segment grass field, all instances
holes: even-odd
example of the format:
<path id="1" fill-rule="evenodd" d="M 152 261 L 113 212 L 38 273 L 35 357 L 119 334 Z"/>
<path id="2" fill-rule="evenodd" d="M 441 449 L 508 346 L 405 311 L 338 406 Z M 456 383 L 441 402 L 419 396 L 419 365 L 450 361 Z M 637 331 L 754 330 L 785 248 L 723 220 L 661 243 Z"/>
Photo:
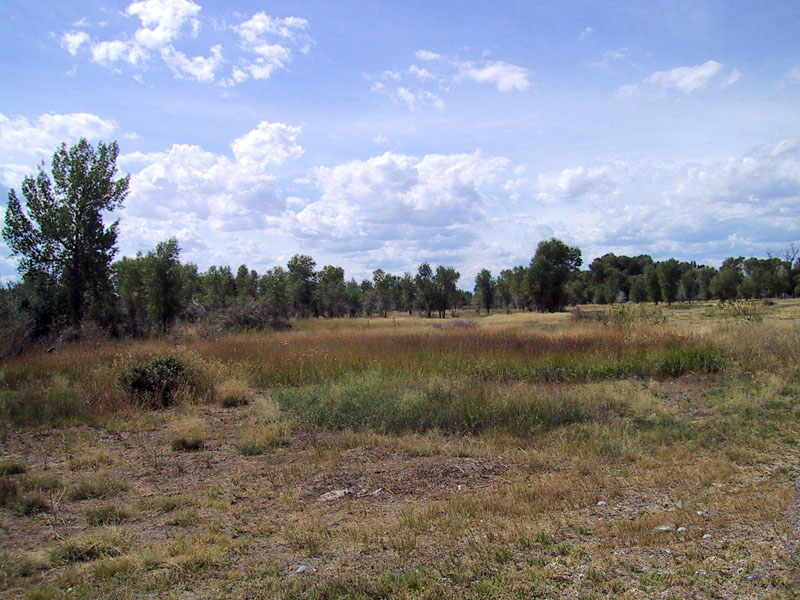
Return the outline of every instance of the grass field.
<path id="1" fill-rule="evenodd" d="M 286 332 L 204 338 L 188 327 L 163 340 L 102 342 L 31 352 L 0 367 L 0 596 L 36 598 L 536 598 L 800 598 L 800 301 L 617 308 L 600 320 L 560 314 L 502 313 L 440 320 L 396 315 L 387 319 L 307 320 Z M 157 357 L 176 357 L 187 369 L 191 383 L 178 390 L 175 406 L 153 411 L 132 400 L 120 384 L 120 375 Z"/>

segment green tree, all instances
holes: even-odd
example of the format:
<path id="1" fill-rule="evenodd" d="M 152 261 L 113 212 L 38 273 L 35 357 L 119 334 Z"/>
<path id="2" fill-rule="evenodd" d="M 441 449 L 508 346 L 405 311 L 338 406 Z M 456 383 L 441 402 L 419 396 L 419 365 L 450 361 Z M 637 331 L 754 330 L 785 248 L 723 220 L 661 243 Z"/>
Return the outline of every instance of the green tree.
<path id="1" fill-rule="evenodd" d="M 681 274 L 680 264 L 676 259 L 672 258 L 657 264 L 656 272 L 661 295 L 661 299 L 669 304 L 676 300 Z"/>
<path id="2" fill-rule="evenodd" d="M 452 267 L 438 266 L 434 277 L 435 289 L 435 308 L 438 310 L 440 318 L 445 318 L 447 309 L 457 307 L 459 300 L 459 291 L 457 287 L 457 283 L 461 274 Z"/>
<path id="3" fill-rule="evenodd" d="M 147 309 L 148 304 L 147 297 L 147 290 L 145 282 L 146 276 L 146 259 L 139 253 L 135 258 L 123 257 L 113 264 L 113 277 L 114 285 L 120 300 L 122 312 L 122 328 L 127 335 L 139 337 L 147 334 L 150 326 Z"/>
<path id="4" fill-rule="evenodd" d="M 290 302 L 296 314 L 304 317 L 310 312 L 316 315 L 318 310 L 315 301 L 315 295 L 317 284 L 317 276 L 314 270 L 316 265 L 312 257 L 305 255 L 295 255 L 287 262 L 288 280 L 288 290 Z"/>
<path id="5" fill-rule="evenodd" d="M 709 286 L 709 291 L 713 297 L 719 300 L 732 300 L 737 298 L 739 286 L 744 278 L 738 266 L 723 266 L 720 270 L 711 280 Z"/>
<path id="6" fill-rule="evenodd" d="M 478 303 L 478 309 L 485 308 L 488 315 L 495 302 L 496 283 L 491 273 L 488 269 L 483 269 L 476 275 L 475 286 L 475 297 Z"/>
<path id="7" fill-rule="evenodd" d="M 647 301 L 648 297 L 647 285 L 644 274 L 635 276 L 631 279 L 630 296 L 630 300 L 636 303 Z"/>
<path id="8" fill-rule="evenodd" d="M 691 301 L 697 298 L 699 288 L 698 283 L 697 276 L 695 268 L 688 268 L 680 277 L 680 294 L 684 300 Z"/>
<path id="9" fill-rule="evenodd" d="M 529 269 L 531 295 L 539 311 L 544 312 L 555 312 L 562 309 L 566 303 L 565 285 L 572 274 L 577 272 L 582 262 L 580 249 L 576 247 L 570 247 L 562 241 L 556 238 L 540 242 Z"/>
<path id="10" fill-rule="evenodd" d="M 146 262 L 145 280 L 147 289 L 147 297 L 148 311 L 153 321 L 162 333 L 166 332 L 176 319 L 184 307 L 184 295 L 182 289 L 183 274 L 179 260 L 180 249 L 176 238 L 158 243 L 154 251 L 148 252 L 145 258 Z"/>
<path id="11" fill-rule="evenodd" d="M 420 312 L 425 312 L 426 316 L 430 318 L 435 307 L 436 299 L 436 286 L 434 281 L 432 268 L 429 263 L 424 262 L 418 267 L 418 271 L 415 277 L 416 291 L 416 302 Z"/>
<path id="12" fill-rule="evenodd" d="M 661 292 L 661 288 L 658 276 L 657 269 L 655 264 L 651 264 L 645 267 L 643 274 L 649 300 L 657 304 L 662 300 Z"/>
<path id="13" fill-rule="evenodd" d="M 111 263 L 116 250 L 118 220 L 106 227 L 103 217 L 107 212 L 120 208 L 128 192 L 129 176 L 117 178 L 118 143 L 99 143 L 96 149 L 86 139 L 69 148 L 64 143 L 54 154 L 52 160 L 52 180 L 40 165 L 37 177 L 25 177 L 21 189 L 25 202 L 24 209 L 14 189 L 10 191 L 2 234 L 14 256 L 19 257 L 19 270 L 25 279 L 48 279 L 64 294 L 70 323 L 79 327 L 86 313 L 87 303 L 92 296 L 110 289 Z"/>

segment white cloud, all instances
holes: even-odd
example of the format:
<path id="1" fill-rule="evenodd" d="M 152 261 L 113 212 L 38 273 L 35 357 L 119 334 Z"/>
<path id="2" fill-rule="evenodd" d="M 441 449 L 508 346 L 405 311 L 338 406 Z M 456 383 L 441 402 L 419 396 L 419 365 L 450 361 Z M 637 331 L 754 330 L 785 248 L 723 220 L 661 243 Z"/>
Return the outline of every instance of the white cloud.
<path id="1" fill-rule="evenodd" d="M 248 20 L 235 28 L 245 43 L 255 46 L 261 43 L 266 35 L 276 36 L 293 41 L 304 35 L 308 27 L 308 23 L 306 19 L 295 17 L 278 18 L 269 16 L 263 12 L 255 14 Z"/>
<path id="2" fill-rule="evenodd" d="M 720 84 L 720 89 L 724 90 L 740 80 L 742 76 L 742 74 L 738 69 L 734 68 L 724 80 Z"/>
<path id="3" fill-rule="evenodd" d="M 208 57 L 197 56 L 189 58 L 184 53 L 177 50 L 171 46 L 166 46 L 161 49 L 161 56 L 164 61 L 170 68 L 177 77 L 182 78 L 191 78 L 201 82 L 213 82 L 215 78 L 215 73 L 223 63 L 222 50 L 222 46 L 218 45 L 211 48 L 211 55 Z"/>
<path id="4" fill-rule="evenodd" d="M 416 65 L 412 65 L 408 68 L 408 72 L 412 75 L 422 80 L 431 79 L 435 78 L 431 72 L 424 68 L 421 68 Z"/>
<path id="5" fill-rule="evenodd" d="M 293 57 L 293 47 L 300 45 L 300 52 L 307 52 L 311 42 L 306 32 L 308 28 L 307 20 L 297 17 L 275 18 L 260 11 L 234 29 L 240 37 L 240 47 L 246 53 L 256 57 L 243 59 L 235 66 L 231 77 L 225 81 L 225 85 L 233 85 L 244 82 L 251 77 L 256 80 L 265 80 L 270 78 L 275 71 L 285 69 Z M 281 43 L 275 43 L 268 38 L 280 38 Z"/>
<path id="6" fill-rule="evenodd" d="M 49 158 L 61 143 L 72 144 L 82 137 L 92 140 L 107 138 L 116 130 L 113 121 L 105 120 L 95 115 L 87 113 L 53 114 L 44 114 L 33 120 L 23 117 L 10 118 L 0 112 L 0 181 L 9 187 L 17 185 L 23 177 L 33 172 L 33 162 Z"/>
<path id="7" fill-rule="evenodd" d="M 140 46 L 133 42 L 125 42 L 121 40 L 114 40 L 109 42 L 98 42 L 92 45 L 92 61 L 103 65 L 120 60 L 123 60 L 135 66 L 147 61 L 148 56 L 146 51 Z"/>
<path id="8" fill-rule="evenodd" d="M 416 51 L 415 55 L 419 60 L 428 61 L 432 61 L 441 59 L 443 55 L 427 50 L 422 49 Z"/>
<path id="9" fill-rule="evenodd" d="M 586 27 L 581 33 L 580 36 L 580 40 L 584 40 L 591 36 L 594 32 L 594 28 L 590 27 Z"/>
<path id="10" fill-rule="evenodd" d="M 37 156 L 52 154 L 56 147 L 63 142 L 77 141 L 81 136 L 90 139 L 106 138 L 116 129 L 113 121 L 105 120 L 95 115 L 87 113 L 49 114 L 40 115 L 33 123 L 26 117 L 10 118 L 0 112 L 0 151 L 4 155 L 20 153 Z"/>
<path id="11" fill-rule="evenodd" d="M 401 86 L 395 89 L 393 96 L 406 104 L 410 111 L 416 111 L 428 106 L 433 106 L 440 110 L 444 109 L 444 102 L 440 97 L 426 90 L 417 90 L 413 91 Z"/>
<path id="12" fill-rule="evenodd" d="M 508 92 L 513 90 L 522 91 L 526 90 L 530 85 L 528 78 L 528 69 L 501 61 L 483 63 L 479 66 L 469 62 L 462 63 L 459 67 L 459 77 L 471 79 L 479 83 L 496 85 L 498 92 Z"/>
<path id="13" fill-rule="evenodd" d="M 600 61 L 593 64 L 604 68 L 608 68 L 612 62 L 624 60 L 628 55 L 628 48 L 624 47 L 618 49 L 605 51 Z"/>
<path id="14" fill-rule="evenodd" d="M 124 14 L 140 19 L 141 26 L 129 36 L 122 34 L 113 39 L 93 41 L 86 32 L 65 32 L 61 37 L 61 44 L 71 55 L 77 55 L 82 46 L 89 47 L 92 61 L 107 66 L 121 61 L 142 69 L 152 56 L 158 56 L 177 78 L 186 78 L 207 83 L 217 81 L 224 86 L 232 86 L 251 79 L 268 80 L 275 71 L 287 68 L 296 49 L 305 54 L 309 51 L 312 41 L 307 34 L 308 22 L 300 17 L 275 18 L 260 11 L 234 28 L 216 24 L 213 29 L 218 33 L 233 30 L 239 39 L 237 52 L 224 52 L 222 44 L 218 43 L 211 46 L 205 56 L 188 54 L 179 43 L 186 32 L 196 39 L 201 29 L 201 6 L 190 0 L 142 0 L 131 3 Z M 229 75 L 219 78 L 219 71 L 227 61 L 231 63 Z M 141 74 L 137 73 L 133 77 L 141 81 Z M 222 59 L 225 54 L 231 57 L 229 61 Z"/>
<path id="15" fill-rule="evenodd" d="M 135 41 L 146 48 L 155 49 L 171 43 L 178 38 L 183 25 L 198 14 L 201 9 L 199 5 L 189 0 L 142 0 L 129 5 L 125 13 L 131 16 L 138 16 L 143 26 L 134 33 Z"/>
<path id="16" fill-rule="evenodd" d="M 578 166 L 580 167 L 568 168 L 556 173 L 537 175 L 538 199 L 544 201 L 573 200 L 590 193 L 602 193 L 608 191 L 611 186 L 611 179 L 608 166 L 592 167 Z"/>
<path id="17" fill-rule="evenodd" d="M 255 128 L 233 141 L 231 145 L 232 158 L 204 150 L 196 145 L 176 144 L 166 152 L 144 154 L 137 152 L 120 157 L 120 164 L 130 168 L 138 167 L 138 171 L 131 177 L 130 196 L 126 210 L 132 217 L 160 223 L 171 223 L 176 229 L 193 223 L 195 233 L 203 227 L 225 231 L 263 229 L 285 210 L 285 202 L 277 186 L 274 169 L 288 160 L 299 157 L 304 152 L 295 140 L 301 129 L 288 125 L 263 121 Z"/>
<path id="18" fill-rule="evenodd" d="M 702 64 L 691 66 L 677 67 L 667 71 L 658 71 L 647 77 L 644 81 L 654 89 L 663 90 L 673 89 L 686 94 L 702 88 L 721 71 L 723 65 L 716 61 L 710 60 Z"/>
<path id="19" fill-rule="evenodd" d="M 390 141 L 390 140 L 387 136 L 380 134 L 378 135 L 377 135 L 372 139 L 373 143 L 379 146 L 385 146 L 389 145 Z"/>
<path id="20" fill-rule="evenodd" d="M 67 32 L 62 35 L 61 40 L 62 45 L 71 55 L 75 56 L 82 45 L 89 43 L 90 39 L 89 35 L 83 31 L 76 32 Z"/>
<path id="21" fill-rule="evenodd" d="M 428 155 L 420 158 L 389 152 L 366 160 L 357 160 L 331 167 L 321 167 L 313 170 L 313 180 L 320 192 L 319 199 L 308 204 L 293 217 L 293 232 L 299 237 L 336 251 L 365 253 L 364 260 L 404 256 L 404 264 L 431 257 L 437 253 L 461 251 L 476 238 L 471 226 L 484 219 L 492 200 L 485 190 L 507 168 L 507 159 L 486 157 L 482 153 L 442 155 Z"/>

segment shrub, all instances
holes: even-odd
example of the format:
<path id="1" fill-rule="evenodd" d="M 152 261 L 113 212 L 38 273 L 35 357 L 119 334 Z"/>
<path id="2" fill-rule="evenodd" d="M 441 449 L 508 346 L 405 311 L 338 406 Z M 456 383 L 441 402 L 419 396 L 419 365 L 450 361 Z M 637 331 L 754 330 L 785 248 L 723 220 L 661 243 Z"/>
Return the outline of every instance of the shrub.
<path id="1" fill-rule="evenodd" d="M 172 432 L 174 436 L 171 445 L 173 451 L 196 451 L 204 448 L 207 434 L 206 429 L 203 423 L 200 419 L 193 418 L 182 420 L 172 425 Z"/>
<path id="2" fill-rule="evenodd" d="M 185 390 L 194 398 L 198 396 L 200 387 L 198 375 L 183 362 L 173 357 L 159 357 L 148 363 L 135 365 L 120 375 L 119 381 L 125 391 L 141 405 L 156 408 L 162 408 L 172 405 L 175 401 L 178 391 Z"/>
<path id="3" fill-rule="evenodd" d="M 249 302 L 235 304 L 221 311 L 217 318 L 220 327 L 225 330 L 263 330 L 270 329 L 276 331 L 291 329 L 291 325 L 284 315 L 274 309 L 270 303 L 263 300 L 254 300 Z"/>

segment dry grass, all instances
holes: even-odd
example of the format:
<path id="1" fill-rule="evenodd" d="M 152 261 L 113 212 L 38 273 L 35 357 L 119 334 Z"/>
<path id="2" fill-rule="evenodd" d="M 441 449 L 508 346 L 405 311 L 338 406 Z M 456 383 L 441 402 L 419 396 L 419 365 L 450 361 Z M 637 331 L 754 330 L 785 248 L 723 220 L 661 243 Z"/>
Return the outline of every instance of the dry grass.
<path id="1" fill-rule="evenodd" d="M 666 324 L 570 322 L 565 315 L 498 314 L 476 317 L 477 327 L 432 327 L 439 321 L 410 318 L 302 322 L 290 333 L 236 335 L 212 340 L 187 337 L 177 353 L 203 372 L 216 390 L 204 403 L 185 402 L 155 413 L 131 406 L 114 388 L 121 369 L 176 350 L 160 341 L 69 348 L 16 360 L 2 367 L 2 393 L 49 405 L 60 392 L 72 398 L 63 411 L 28 407 L 16 417 L 4 407 L 7 433 L 0 443 L 4 464 L 24 464 L 26 472 L 1 476 L 10 499 L 0 510 L 0 595 L 4 597 L 164 597 L 179 590 L 188 596 L 238 598 L 499 598 L 797 597 L 800 507 L 795 499 L 800 461 L 800 371 L 797 360 L 800 304 L 780 302 L 763 310 L 761 323 L 713 314 L 700 304 L 663 307 Z M 36 495 L 47 504 L 47 512 L 25 514 L 12 503 Z M 176 440 L 198 441 L 204 452 L 171 452 Z"/>

